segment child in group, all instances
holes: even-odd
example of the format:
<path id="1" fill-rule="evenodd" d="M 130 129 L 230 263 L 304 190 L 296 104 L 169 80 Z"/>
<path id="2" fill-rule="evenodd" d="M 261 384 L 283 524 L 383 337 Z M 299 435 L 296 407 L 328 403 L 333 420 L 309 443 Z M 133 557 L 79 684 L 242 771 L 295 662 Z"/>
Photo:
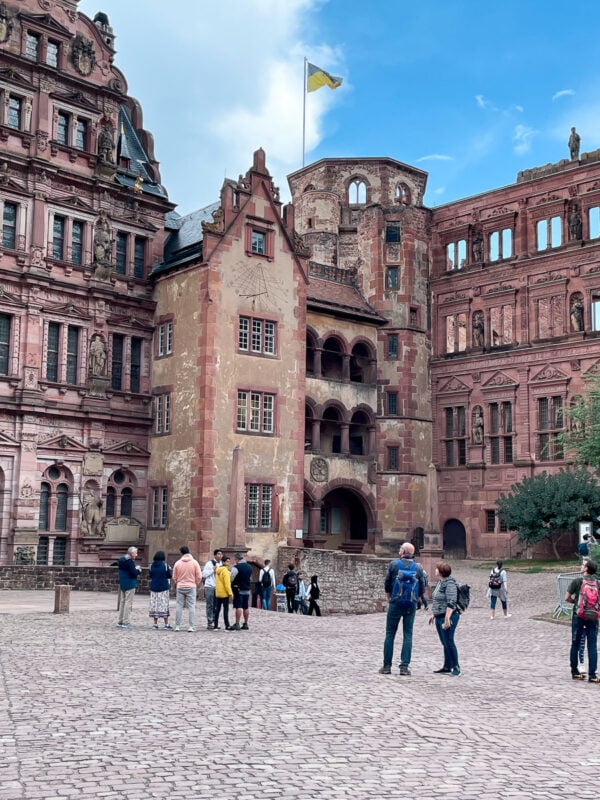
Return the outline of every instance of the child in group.
<path id="1" fill-rule="evenodd" d="M 309 602 L 308 615 L 312 615 L 314 610 L 315 615 L 319 617 L 321 616 L 321 611 L 318 602 L 317 602 L 320 596 L 320 588 L 318 585 L 318 575 L 312 575 L 310 585 L 307 591 L 307 598 Z"/>

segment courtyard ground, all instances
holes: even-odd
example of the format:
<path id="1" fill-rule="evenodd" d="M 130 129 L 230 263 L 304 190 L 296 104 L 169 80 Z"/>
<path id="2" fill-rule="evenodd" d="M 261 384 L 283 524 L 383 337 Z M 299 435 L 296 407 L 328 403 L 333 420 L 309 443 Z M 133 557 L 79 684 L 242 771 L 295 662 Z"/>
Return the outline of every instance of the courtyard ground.
<path id="1" fill-rule="evenodd" d="M 556 603 L 556 575 L 509 573 L 510 619 L 490 620 L 485 593 L 488 573 L 461 563 L 456 576 L 472 585 L 472 601 L 456 632 L 463 675 L 457 678 L 432 673 L 441 663 L 441 647 L 424 611 L 417 613 L 411 677 L 377 675 L 381 660 L 386 615 L 307 617 L 252 610 L 249 632 L 206 631 L 203 604 L 198 604 L 197 633 L 153 631 L 147 616 L 147 597 L 135 596 L 132 630 L 116 628 L 116 595 L 72 592 L 70 615 L 53 615 L 53 592 L 0 592 L 0 799 L 5 800 L 57 800 L 61 798 L 180 798 L 325 800 L 403 798 L 480 800 L 484 798 L 595 798 L 600 752 L 588 727 L 600 708 L 600 686 L 571 681 L 568 660 L 570 627 L 533 618 L 552 610 Z"/>

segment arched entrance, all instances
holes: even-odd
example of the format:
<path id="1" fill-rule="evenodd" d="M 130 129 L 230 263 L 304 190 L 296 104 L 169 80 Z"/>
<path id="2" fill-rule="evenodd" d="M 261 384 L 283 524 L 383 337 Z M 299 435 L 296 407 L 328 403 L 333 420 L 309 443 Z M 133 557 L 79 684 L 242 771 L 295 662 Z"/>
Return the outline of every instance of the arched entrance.
<path id="1" fill-rule="evenodd" d="M 349 489 L 341 487 L 328 492 L 316 505 L 305 493 L 305 536 L 320 548 L 335 550 L 340 549 L 347 552 L 360 553 L 368 540 L 369 520 L 368 510 L 362 498 L 355 492 Z M 309 532 L 310 509 L 306 506 L 312 506 L 316 512 Z M 319 506 L 318 510 L 315 505 Z"/>
<path id="2" fill-rule="evenodd" d="M 466 545 L 466 531 L 464 525 L 458 519 L 450 519 L 444 524 L 443 533 L 443 546 L 444 558 L 451 559 L 465 559 L 467 554 Z"/>

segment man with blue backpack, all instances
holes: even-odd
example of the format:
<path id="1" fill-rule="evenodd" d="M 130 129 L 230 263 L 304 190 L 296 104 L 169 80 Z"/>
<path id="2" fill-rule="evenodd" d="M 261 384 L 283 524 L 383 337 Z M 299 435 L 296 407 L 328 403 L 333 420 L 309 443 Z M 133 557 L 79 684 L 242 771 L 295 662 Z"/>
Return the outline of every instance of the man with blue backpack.
<path id="1" fill-rule="evenodd" d="M 414 561 L 415 547 L 409 543 L 403 543 L 399 551 L 399 557 L 389 564 L 385 579 L 384 588 L 389 603 L 387 614 L 383 665 L 379 670 L 379 674 L 391 674 L 391 670 L 395 637 L 401 619 L 403 624 L 403 637 L 399 669 L 401 676 L 410 676 L 410 665 L 412 650 L 412 637 L 414 621 L 417 608 L 428 606 L 425 594 L 427 583 L 427 576 L 422 566 Z"/>

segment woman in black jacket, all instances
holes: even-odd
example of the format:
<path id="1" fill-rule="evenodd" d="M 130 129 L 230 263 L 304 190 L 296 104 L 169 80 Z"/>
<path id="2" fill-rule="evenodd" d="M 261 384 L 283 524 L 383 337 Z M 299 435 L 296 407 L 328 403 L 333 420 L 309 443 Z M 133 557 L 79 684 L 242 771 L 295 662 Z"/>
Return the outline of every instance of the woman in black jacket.
<path id="1" fill-rule="evenodd" d="M 316 616 L 321 616 L 321 611 L 317 601 L 320 596 L 320 589 L 318 585 L 318 576 L 316 575 L 311 576 L 311 581 L 308 593 L 309 604 L 308 615 L 312 615 L 314 610 Z"/>

